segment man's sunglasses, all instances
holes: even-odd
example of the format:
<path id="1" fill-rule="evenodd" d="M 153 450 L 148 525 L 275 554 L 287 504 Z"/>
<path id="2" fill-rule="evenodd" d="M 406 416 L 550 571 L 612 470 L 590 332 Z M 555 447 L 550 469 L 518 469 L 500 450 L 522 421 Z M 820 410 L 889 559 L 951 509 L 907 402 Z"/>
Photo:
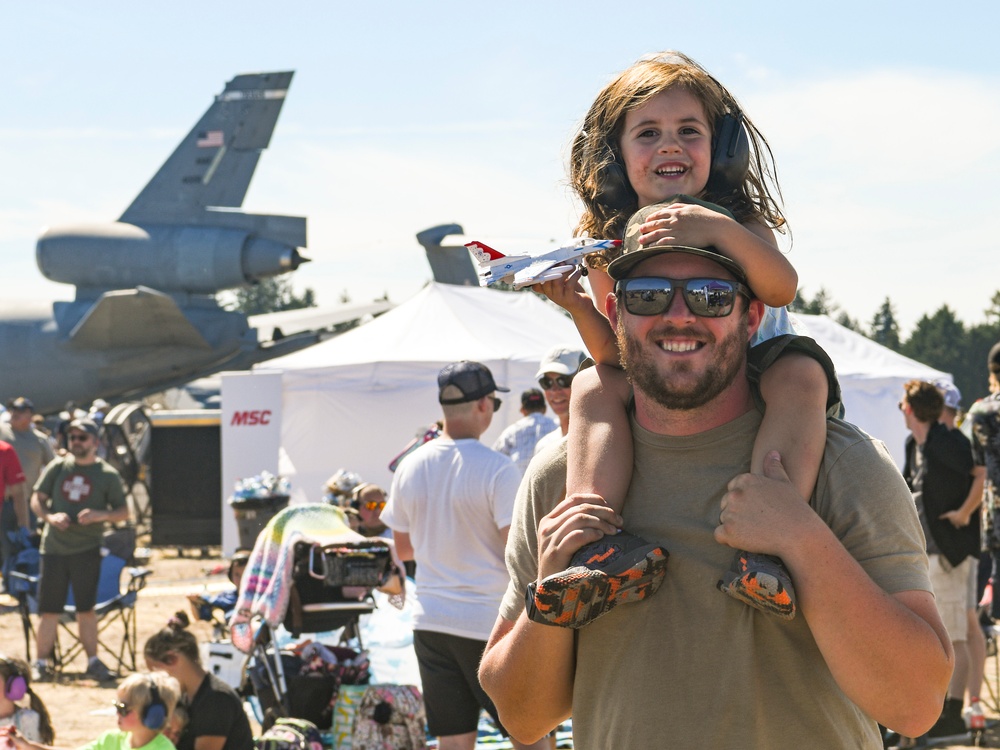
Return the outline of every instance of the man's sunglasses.
<path id="1" fill-rule="evenodd" d="M 626 310 L 632 315 L 645 316 L 661 315 L 670 308 L 676 289 L 680 289 L 688 310 L 696 316 L 712 318 L 725 317 L 732 313 L 738 293 L 751 299 L 750 288 L 733 280 L 710 278 L 672 279 L 661 277 L 636 277 L 619 280 L 615 287 L 615 295 L 623 301 Z"/>
<path id="2" fill-rule="evenodd" d="M 554 378 L 547 376 L 542 376 L 538 382 L 543 390 L 549 390 L 557 386 L 563 389 L 569 389 L 575 376 L 573 375 L 558 375 Z"/>
<path id="3" fill-rule="evenodd" d="M 123 717 L 127 716 L 131 712 L 131 708 L 126 704 L 120 701 L 114 700 L 112 704 L 116 711 L 119 717 Z"/>
<path id="4" fill-rule="evenodd" d="M 71 433 L 67 436 L 69 441 L 78 441 L 82 442 L 89 439 L 89 434 L 79 433 Z"/>

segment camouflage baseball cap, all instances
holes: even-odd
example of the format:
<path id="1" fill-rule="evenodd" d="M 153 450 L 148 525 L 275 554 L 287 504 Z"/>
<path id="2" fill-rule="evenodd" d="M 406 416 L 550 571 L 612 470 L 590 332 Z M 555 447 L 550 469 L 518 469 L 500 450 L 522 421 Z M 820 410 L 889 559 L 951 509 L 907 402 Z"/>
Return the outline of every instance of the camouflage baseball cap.
<path id="1" fill-rule="evenodd" d="M 648 258 L 667 253 L 680 252 L 708 258 L 727 269 L 737 281 L 747 284 L 747 278 L 744 269 L 736 262 L 720 253 L 713 247 L 701 248 L 679 245 L 667 245 L 645 246 L 639 244 L 639 229 L 649 215 L 674 203 L 687 203 L 700 205 L 722 214 L 730 218 L 734 218 L 731 212 L 718 205 L 685 195 L 676 195 L 664 202 L 643 207 L 630 218 L 626 226 L 621 255 L 610 263 L 607 269 L 609 276 L 616 281 L 628 276 L 634 267 Z"/>

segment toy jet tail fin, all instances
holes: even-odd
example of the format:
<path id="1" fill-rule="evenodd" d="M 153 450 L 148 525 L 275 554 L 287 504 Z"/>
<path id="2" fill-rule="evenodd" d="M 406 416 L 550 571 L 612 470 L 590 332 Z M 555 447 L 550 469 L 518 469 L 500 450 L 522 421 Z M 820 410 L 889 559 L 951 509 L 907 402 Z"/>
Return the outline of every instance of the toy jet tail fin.
<path id="1" fill-rule="evenodd" d="M 476 259 L 479 264 L 489 264 L 496 261 L 501 261 L 507 257 L 502 253 L 479 241 L 473 241 L 465 245 Z"/>
<path id="2" fill-rule="evenodd" d="M 206 207 L 240 207 L 263 149 L 267 148 L 293 74 L 288 72 L 237 75 L 230 81 L 201 118 L 121 217 L 121 221 L 128 223 L 172 223 L 178 221 L 205 221 Z"/>

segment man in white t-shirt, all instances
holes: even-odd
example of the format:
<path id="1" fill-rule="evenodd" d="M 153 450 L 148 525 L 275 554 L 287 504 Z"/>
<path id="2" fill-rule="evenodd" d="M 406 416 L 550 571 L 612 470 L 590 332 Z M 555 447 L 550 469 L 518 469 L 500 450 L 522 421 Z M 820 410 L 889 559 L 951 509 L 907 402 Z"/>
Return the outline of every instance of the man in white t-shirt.
<path id="1" fill-rule="evenodd" d="M 392 529 L 400 558 L 417 562 L 416 585 L 418 604 L 414 616 L 414 646 L 420 671 L 429 729 L 439 740 L 440 750 L 472 750 L 475 745 L 480 711 L 485 708 L 501 726 L 495 708 L 478 683 L 477 668 L 509 580 L 503 555 L 521 474 L 510 459 L 479 442 L 500 403 L 495 393 L 510 390 L 496 385 L 489 369 L 478 362 L 464 361 L 448 364 L 438 375 L 439 399 L 443 414 L 443 434 L 406 456 L 395 471 L 389 500 L 380 519 Z"/>

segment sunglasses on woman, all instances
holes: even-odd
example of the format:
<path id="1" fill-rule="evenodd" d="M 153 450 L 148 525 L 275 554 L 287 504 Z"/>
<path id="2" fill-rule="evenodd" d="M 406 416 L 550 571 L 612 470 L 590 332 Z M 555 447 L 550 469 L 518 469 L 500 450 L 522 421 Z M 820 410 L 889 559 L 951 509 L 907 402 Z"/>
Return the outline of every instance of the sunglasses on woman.
<path id="1" fill-rule="evenodd" d="M 679 289 L 690 313 L 700 317 L 716 318 L 729 316 L 733 310 L 737 295 L 741 294 L 750 299 L 751 295 L 749 288 L 742 284 L 732 280 L 712 278 L 672 279 L 661 277 L 636 277 L 619 280 L 615 287 L 615 295 L 623 301 L 626 310 L 632 315 L 645 316 L 661 315 L 669 309 L 673 300 L 675 290 Z"/>
<path id="2" fill-rule="evenodd" d="M 543 390 L 549 390 L 556 386 L 557 386 L 563 389 L 569 389 L 575 375 L 558 375 L 554 378 L 547 376 L 542 376 L 538 382 Z"/>

